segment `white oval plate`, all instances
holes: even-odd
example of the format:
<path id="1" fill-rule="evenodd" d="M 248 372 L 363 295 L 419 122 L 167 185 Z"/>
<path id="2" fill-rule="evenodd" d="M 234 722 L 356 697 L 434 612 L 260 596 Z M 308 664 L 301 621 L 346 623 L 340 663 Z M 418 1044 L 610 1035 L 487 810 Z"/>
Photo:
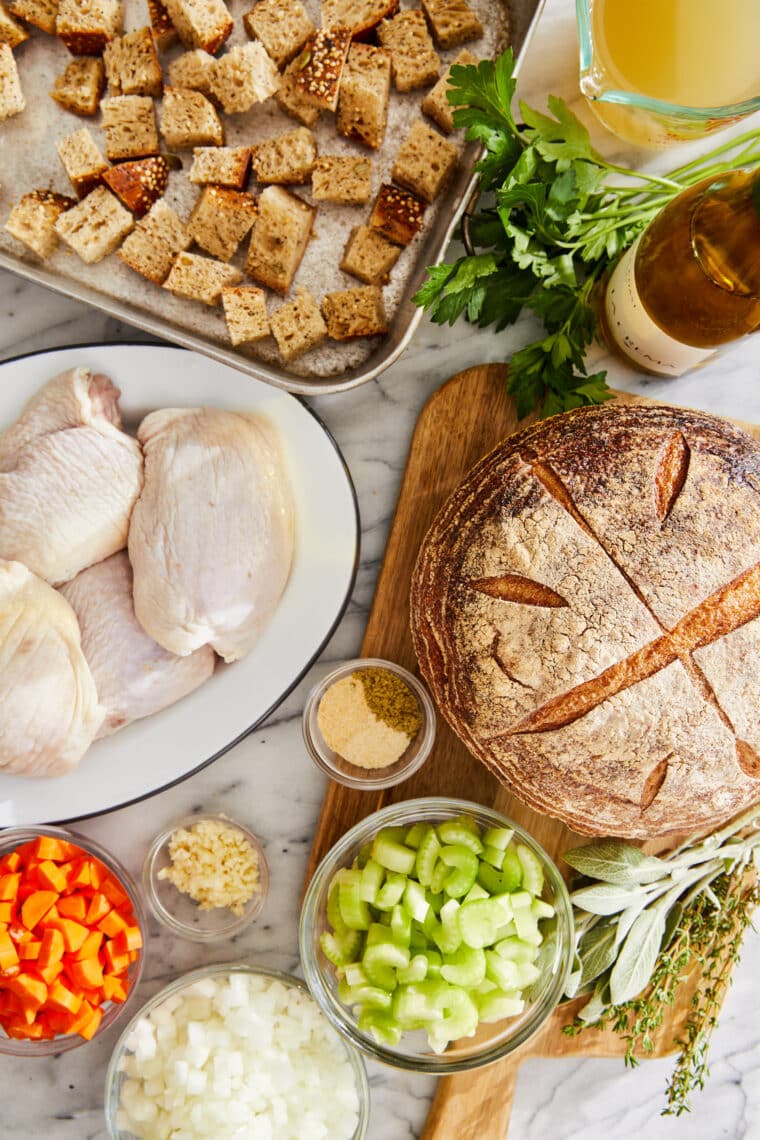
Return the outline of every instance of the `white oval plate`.
<path id="1" fill-rule="evenodd" d="M 266 718 L 298 682 L 325 645 L 346 608 L 354 581 L 359 551 L 359 522 L 354 486 L 338 448 L 321 422 L 297 398 L 194 353 L 164 346 L 115 344 L 51 350 L 0 364 L 0 429 L 14 420 L 28 398 L 57 373 L 79 364 L 110 376 L 122 390 L 121 405 L 125 425 L 133 430 L 145 414 L 160 407 L 205 405 L 264 413 L 277 427 L 283 442 L 296 504 L 296 554 L 288 585 L 274 616 L 250 656 L 230 666 L 219 664 L 213 677 L 184 700 L 93 745 L 76 771 L 59 778 L 33 779 L 0 774 L 0 826 L 71 820 L 113 809 L 153 794 L 188 776 L 221 755 Z"/>

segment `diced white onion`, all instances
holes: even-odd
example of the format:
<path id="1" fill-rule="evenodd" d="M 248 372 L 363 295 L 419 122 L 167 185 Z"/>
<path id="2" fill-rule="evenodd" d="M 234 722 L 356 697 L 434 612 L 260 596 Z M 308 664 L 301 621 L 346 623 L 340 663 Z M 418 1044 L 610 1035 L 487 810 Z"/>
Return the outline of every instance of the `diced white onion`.
<path id="1" fill-rule="evenodd" d="M 358 1124 L 359 1104 L 354 1073 L 342 1043 L 309 996 L 274 979 L 241 973 L 201 979 L 137 1021 L 127 1042 L 129 1052 L 119 1068 L 125 1074 L 120 1088 L 119 1127 L 145 1140 L 234 1140 L 305 1140 L 351 1140 Z"/>

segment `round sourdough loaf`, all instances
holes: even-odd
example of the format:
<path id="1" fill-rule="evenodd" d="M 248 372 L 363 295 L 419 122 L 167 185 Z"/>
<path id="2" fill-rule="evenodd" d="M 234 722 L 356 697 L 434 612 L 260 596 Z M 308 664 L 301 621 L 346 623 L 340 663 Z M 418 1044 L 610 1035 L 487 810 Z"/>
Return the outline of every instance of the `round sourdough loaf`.
<path id="1" fill-rule="evenodd" d="M 711 826 L 760 798 L 760 444 L 714 416 L 669 407 L 613 404 L 565 413 L 512 436 L 477 465 L 442 508 L 422 545 L 412 584 L 411 624 L 419 664 L 441 710 L 468 748 L 522 800 L 585 834 L 645 837 Z"/>

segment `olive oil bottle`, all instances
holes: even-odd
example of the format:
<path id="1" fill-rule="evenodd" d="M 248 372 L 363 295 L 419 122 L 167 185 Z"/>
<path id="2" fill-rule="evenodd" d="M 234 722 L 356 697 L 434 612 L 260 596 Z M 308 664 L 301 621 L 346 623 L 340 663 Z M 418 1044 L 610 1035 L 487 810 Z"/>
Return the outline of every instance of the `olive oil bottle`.
<path id="1" fill-rule="evenodd" d="M 665 377 L 679 376 L 712 355 L 716 348 L 760 327 L 760 172 L 733 171 L 717 179 L 707 179 L 681 193 L 665 207 L 621 259 L 610 277 L 602 306 L 601 321 L 608 343 L 639 369 Z"/>

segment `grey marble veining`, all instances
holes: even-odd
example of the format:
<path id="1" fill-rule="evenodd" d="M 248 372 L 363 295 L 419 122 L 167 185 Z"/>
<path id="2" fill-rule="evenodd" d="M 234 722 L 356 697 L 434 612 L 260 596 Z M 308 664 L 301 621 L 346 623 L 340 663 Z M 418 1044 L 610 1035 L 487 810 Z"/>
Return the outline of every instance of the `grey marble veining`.
<path id="1" fill-rule="evenodd" d="M 137 876 L 150 839 L 168 822 L 200 807 L 225 810 L 247 821 L 265 843 L 272 876 L 270 898 L 257 924 L 230 943 L 208 948 L 174 939 L 152 923 L 150 949 L 141 993 L 146 999 L 169 979 L 204 962 L 244 959 L 286 970 L 297 970 L 297 921 L 303 872 L 326 783 L 302 747 L 299 716 L 308 690 L 332 663 L 356 654 L 362 636 L 412 430 L 422 404 L 444 379 L 468 365 L 502 360 L 532 337 L 535 327 L 529 318 L 505 333 L 436 327 L 424 320 L 407 354 L 378 381 L 346 394 L 311 401 L 337 439 L 355 479 L 363 522 L 361 567 L 348 611 L 319 662 L 265 726 L 207 769 L 145 803 L 84 822 L 80 830 L 106 843 Z M 760 1028 L 760 937 L 751 934 L 712 1045 L 712 1074 L 691 1115 L 677 1120 L 660 1116 L 670 1061 L 647 1062 L 632 1072 L 614 1060 L 532 1060 L 523 1065 L 510 1132 L 511 1140 L 602 1140 L 645 1136 L 650 1140 L 760 1140 Z M 108 1058 L 119 1027 L 86 1048 L 37 1062 L 0 1058 L 0 1137 L 59 1140 L 104 1140 L 103 1087 Z M 1 358 L 77 342 L 151 339 L 103 315 L 0 272 L 0 354 Z M 615 386 L 760 423 L 760 336 L 731 347 L 692 375 L 676 382 L 646 380 L 596 350 L 593 365 L 607 367 Z M 550 90 L 563 95 L 593 125 L 577 94 L 573 0 L 550 0 L 521 80 L 521 95 L 540 107 Z M 372 1111 L 369 1140 L 414 1140 L 420 1133 L 434 1088 L 434 1080 L 370 1065 Z M 593 137 L 602 150 L 624 160 L 632 155 L 595 126 Z"/>

